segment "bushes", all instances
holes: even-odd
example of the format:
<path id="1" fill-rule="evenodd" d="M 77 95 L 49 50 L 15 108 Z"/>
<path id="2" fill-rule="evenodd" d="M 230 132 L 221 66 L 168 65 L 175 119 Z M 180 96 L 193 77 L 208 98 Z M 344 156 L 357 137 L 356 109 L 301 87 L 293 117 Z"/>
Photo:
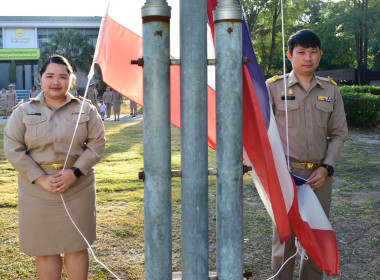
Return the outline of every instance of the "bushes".
<path id="1" fill-rule="evenodd" d="M 366 86 L 361 87 L 359 86 L 344 86 L 340 88 L 343 98 L 345 109 L 348 126 L 374 127 L 379 120 L 380 106 L 380 87 Z"/>
<path id="2" fill-rule="evenodd" d="M 370 86 L 342 86 L 340 87 L 339 88 L 341 93 L 343 94 L 348 92 L 355 93 L 369 93 L 373 95 L 380 95 L 380 87 Z"/>

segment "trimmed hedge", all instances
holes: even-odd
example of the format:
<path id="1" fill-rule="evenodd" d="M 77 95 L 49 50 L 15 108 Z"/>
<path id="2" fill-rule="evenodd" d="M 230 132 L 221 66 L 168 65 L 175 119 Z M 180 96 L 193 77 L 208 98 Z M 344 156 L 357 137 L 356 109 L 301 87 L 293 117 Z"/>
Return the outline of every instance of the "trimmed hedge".
<path id="1" fill-rule="evenodd" d="M 342 86 L 340 87 L 339 88 L 341 93 L 343 94 L 348 92 L 355 93 L 369 93 L 373 95 L 380 95 L 380 87 L 370 86 Z"/>
<path id="2" fill-rule="evenodd" d="M 348 126 L 375 127 L 379 121 L 380 109 L 380 95 L 375 95 L 368 92 L 362 92 L 363 88 L 369 88 L 367 87 L 360 87 L 356 86 L 350 87 L 345 86 L 340 88 L 344 102 L 345 110 Z M 380 88 L 376 88 L 376 90 L 380 89 Z"/>

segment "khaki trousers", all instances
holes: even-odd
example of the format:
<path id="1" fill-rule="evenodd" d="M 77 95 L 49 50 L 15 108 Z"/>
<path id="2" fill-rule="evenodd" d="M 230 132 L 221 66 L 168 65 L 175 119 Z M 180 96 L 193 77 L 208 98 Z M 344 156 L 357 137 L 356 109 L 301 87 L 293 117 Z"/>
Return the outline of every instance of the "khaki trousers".
<path id="1" fill-rule="evenodd" d="M 291 238 L 282 244 L 280 241 L 277 228 L 273 225 L 272 254 L 272 271 L 274 276 L 285 261 L 290 257 L 295 254 L 296 250 L 295 243 L 295 236 L 293 230 Z M 323 280 L 323 273 L 311 258 L 309 256 L 308 260 L 301 258 L 300 271 L 300 280 Z M 331 203 L 332 189 L 332 178 L 329 177 L 325 185 L 315 191 L 315 193 L 325 213 L 329 217 Z M 279 280 L 293 280 L 293 275 L 295 263 L 295 258 L 288 261 L 279 274 L 279 275 L 273 279 Z M 313 171 L 302 170 L 293 168 L 293 173 L 306 179 L 310 176 Z"/>

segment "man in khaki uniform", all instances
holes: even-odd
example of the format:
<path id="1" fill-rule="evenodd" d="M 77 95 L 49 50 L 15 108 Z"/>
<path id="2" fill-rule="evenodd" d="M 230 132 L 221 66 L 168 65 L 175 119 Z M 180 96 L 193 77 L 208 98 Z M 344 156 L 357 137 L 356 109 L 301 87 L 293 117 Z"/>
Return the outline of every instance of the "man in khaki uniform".
<path id="1" fill-rule="evenodd" d="M 270 99 L 285 153 L 287 155 L 286 124 L 286 113 L 285 98 L 287 102 L 289 153 L 291 171 L 296 175 L 308 179 L 307 183 L 315 192 L 327 216 L 329 216 L 332 191 L 332 177 L 337 160 L 341 152 L 348 133 L 342 97 L 336 84 L 332 79 L 317 77 L 314 73 L 322 56 L 321 43 L 317 35 L 308 30 L 302 30 L 289 37 L 287 57 L 291 61 L 293 69 L 291 73 L 281 77 L 275 76 L 267 81 L 267 86 Z M 273 232 L 272 255 L 272 270 L 275 275 L 283 263 L 296 252 L 293 233 L 293 237 L 281 245 L 277 229 L 274 227 Z M 310 257 L 308 260 L 301 259 L 300 279 L 307 280 L 323 280 L 323 273 Z M 294 263 L 294 257 L 284 267 L 276 279 L 288 280 L 293 279 Z M 286 82 L 286 94 L 284 88 L 284 78 Z"/>
<path id="2" fill-rule="evenodd" d="M 113 101 L 112 99 L 113 93 L 114 92 L 110 91 L 110 87 L 107 87 L 105 92 L 103 94 L 103 99 L 104 103 L 107 107 L 106 108 L 106 117 L 109 118 L 110 118 L 112 105 Z"/>

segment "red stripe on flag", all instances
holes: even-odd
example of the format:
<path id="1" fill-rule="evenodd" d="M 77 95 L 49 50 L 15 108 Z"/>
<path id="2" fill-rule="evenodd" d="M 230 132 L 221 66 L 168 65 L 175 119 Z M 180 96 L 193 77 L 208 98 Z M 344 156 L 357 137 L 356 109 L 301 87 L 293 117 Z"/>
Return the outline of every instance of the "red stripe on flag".
<path id="1" fill-rule="evenodd" d="M 244 147 L 266 192 L 271 204 L 276 225 L 278 229 L 281 241 L 283 242 L 288 239 L 291 235 L 287 212 L 282 192 L 273 157 L 271 146 L 268 137 L 266 128 L 263 121 L 259 103 L 257 99 L 250 75 L 246 66 L 243 66 L 243 141 Z"/>

